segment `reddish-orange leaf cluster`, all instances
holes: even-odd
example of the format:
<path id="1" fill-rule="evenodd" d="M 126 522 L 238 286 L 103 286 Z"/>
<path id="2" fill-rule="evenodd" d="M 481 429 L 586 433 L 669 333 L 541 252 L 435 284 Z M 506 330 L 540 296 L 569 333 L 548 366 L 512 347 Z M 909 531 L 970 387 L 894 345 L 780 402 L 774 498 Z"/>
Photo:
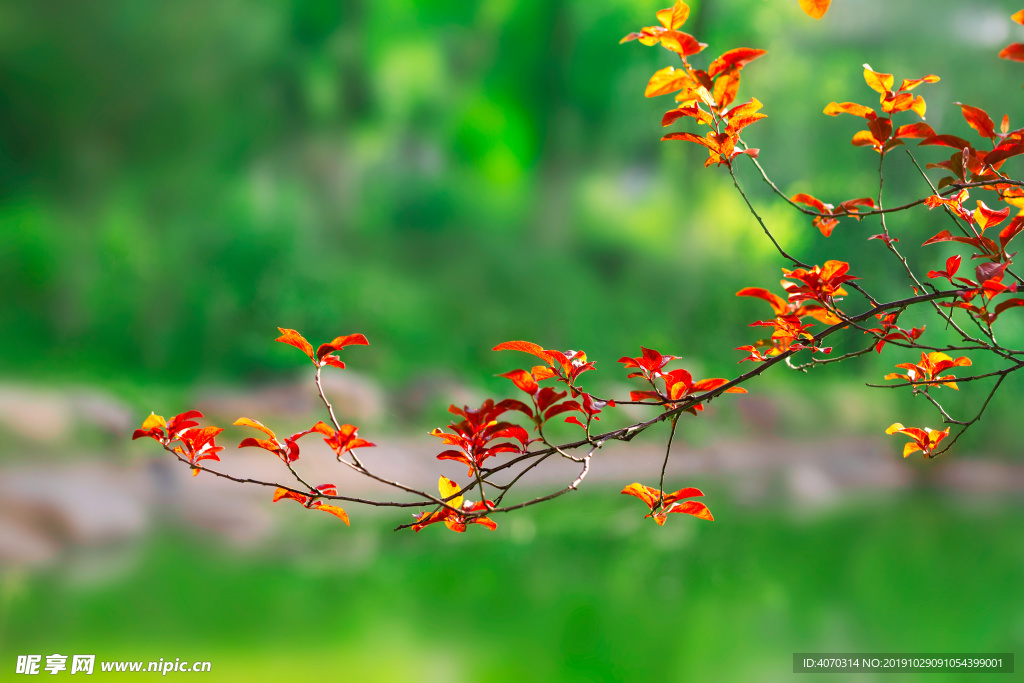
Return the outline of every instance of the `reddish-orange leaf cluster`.
<path id="1" fill-rule="evenodd" d="M 292 499 L 310 509 L 314 509 L 326 512 L 340 518 L 346 525 L 350 525 L 349 517 L 343 508 L 333 505 L 325 504 L 319 499 L 319 495 L 328 496 L 338 496 L 336 485 L 331 484 L 323 484 L 315 487 L 318 496 L 308 496 L 289 489 L 279 487 L 275 491 L 272 502 L 277 502 L 283 498 Z"/>
<path id="2" fill-rule="evenodd" d="M 442 476 L 439 480 L 438 488 L 442 498 L 448 507 L 444 507 L 432 513 L 423 513 L 417 516 L 417 521 L 411 528 L 416 532 L 431 524 L 442 522 L 451 530 L 460 533 L 464 532 L 469 524 L 479 524 L 491 530 L 497 529 L 496 523 L 487 517 L 480 514 L 494 508 L 493 502 L 489 501 L 474 502 L 469 500 L 464 500 L 461 494 L 461 488 L 454 482 Z"/>
<path id="3" fill-rule="evenodd" d="M 886 375 L 884 379 L 903 379 L 917 386 L 921 382 L 934 383 L 940 383 L 944 386 L 957 390 L 957 386 L 952 375 L 941 376 L 940 373 L 954 367 L 967 366 L 972 365 L 972 361 L 966 357 L 959 357 L 955 359 L 944 353 L 936 352 L 922 352 L 920 364 L 908 363 L 897 364 L 896 367 L 907 370 L 906 374 L 900 373 L 891 373 Z"/>
<path id="4" fill-rule="evenodd" d="M 800 318 L 807 316 L 813 317 L 823 323 L 831 325 L 841 322 L 839 318 L 829 310 L 820 304 L 806 301 L 799 303 L 788 301 L 777 295 L 763 288 L 748 287 L 737 292 L 736 296 L 745 296 L 763 299 L 769 303 L 777 316 L 786 316 L 791 315 Z"/>
<path id="5" fill-rule="evenodd" d="M 324 440 L 335 452 L 339 458 L 345 453 L 355 448 L 376 446 L 374 444 L 357 437 L 357 428 L 352 425 L 341 425 L 341 429 L 336 431 L 330 426 L 322 422 L 318 422 L 311 428 L 295 434 L 285 439 L 283 443 L 277 438 L 274 432 L 258 421 L 245 417 L 241 417 L 233 425 L 253 427 L 265 433 L 270 439 L 247 438 L 240 442 L 239 447 L 255 447 L 262 448 L 276 454 L 287 463 L 293 462 L 299 458 L 299 449 L 297 440 L 303 436 L 315 432 L 325 436 Z"/>
<path id="6" fill-rule="evenodd" d="M 532 416 L 532 411 L 524 403 L 511 399 L 506 399 L 496 404 L 488 398 L 479 409 L 459 408 L 453 405 L 449 407 L 449 412 L 462 417 L 461 421 L 448 425 L 451 434 L 435 428 L 430 434 L 443 440 L 444 444 L 457 446 L 460 450 L 446 450 L 436 457 L 440 460 L 454 460 L 468 466 L 469 476 L 474 476 L 485 460 L 501 453 L 522 453 L 530 441 L 528 432 L 521 426 L 506 422 L 499 422 L 497 418 L 510 410 L 517 410 Z M 509 441 L 492 442 L 496 440 L 509 438 L 519 441 L 518 445 Z"/>
<path id="7" fill-rule="evenodd" d="M 273 431 L 258 421 L 245 417 L 240 417 L 233 424 L 237 426 L 248 426 L 260 430 L 270 438 L 262 439 L 250 437 L 243 439 L 239 444 L 239 448 L 246 447 L 255 447 L 265 449 L 275 454 L 288 464 L 299 459 L 299 449 L 297 440 L 303 436 L 313 432 L 317 432 L 329 436 L 333 430 L 323 422 L 318 422 L 310 429 L 294 434 L 286 439 L 283 443 L 278 439 Z"/>
<path id="8" fill-rule="evenodd" d="M 858 207 L 865 207 L 869 209 L 876 209 L 875 201 L 869 197 L 851 199 L 840 203 L 838 209 L 831 204 L 826 203 L 806 193 L 798 193 L 791 198 L 792 202 L 803 204 L 825 215 L 813 217 L 812 223 L 825 237 L 829 237 L 839 222 L 838 217 L 843 216 L 851 216 L 859 221 L 860 217 Z"/>
<path id="9" fill-rule="evenodd" d="M 529 371 L 517 369 L 499 375 L 509 379 L 520 389 L 530 395 L 535 408 L 523 411 L 533 419 L 536 430 L 549 419 L 561 413 L 575 411 L 583 413 L 586 418 L 585 424 L 575 416 L 566 417 L 565 422 L 578 425 L 588 430 L 592 420 L 601 420 L 597 416 L 605 406 L 615 406 L 614 401 L 599 400 L 578 388 L 575 383 L 579 375 L 594 368 L 594 362 L 588 362 L 586 352 L 569 350 L 565 352 L 546 350 L 534 343 L 522 341 L 510 341 L 497 345 L 493 350 L 517 350 L 532 354 L 546 361 L 547 365 L 535 366 Z M 566 395 L 565 391 L 560 393 L 548 387 L 540 387 L 539 382 L 553 378 L 566 384 L 573 397 L 579 397 L 582 401 L 568 400 L 560 402 Z"/>
<path id="10" fill-rule="evenodd" d="M 874 71 L 869 65 L 864 64 L 864 77 L 867 85 L 880 94 L 880 108 L 884 119 L 872 108 L 852 102 L 832 102 L 824 108 L 824 113 L 833 117 L 843 113 L 867 119 L 868 130 L 857 131 L 851 142 L 854 146 L 869 146 L 882 155 L 894 147 L 903 144 L 903 139 L 926 138 L 934 137 L 935 133 L 926 123 L 916 123 L 900 126 L 894 130 L 892 120 L 893 114 L 913 110 L 921 119 L 925 119 L 926 103 L 922 97 L 912 95 L 910 91 L 923 83 L 933 83 L 939 80 L 937 76 L 929 75 L 916 79 L 904 79 L 897 90 L 893 91 L 894 75 Z"/>
<path id="11" fill-rule="evenodd" d="M 965 120 L 979 135 L 992 143 L 992 150 L 977 149 L 968 141 L 958 136 L 946 134 L 929 136 L 920 142 L 922 146 L 932 145 L 949 147 L 956 150 L 948 160 L 927 164 L 926 168 L 942 168 L 954 174 L 941 179 L 937 186 L 941 189 L 958 181 L 962 183 L 992 180 L 992 188 L 1005 195 L 1020 196 L 1020 189 L 1010 184 L 999 183 L 1004 177 L 998 171 L 1006 160 L 1024 153 L 1024 129 L 1010 130 L 1009 117 L 1004 115 L 997 131 L 992 118 L 982 109 L 958 102 Z"/>
<path id="12" fill-rule="evenodd" d="M 369 345 L 365 335 L 359 333 L 340 336 L 329 342 L 320 345 L 315 353 L 312 346 L 303 336 L 293 329 L 278 328 L 282 335 L 275 340 L 293 346 L 303 351 L 318 368 L 328 365 L 343 369 L 346 365 L 332 353 L 350 345 Z"/>
<path id="13" fill-rule="evenodd" d="M 934 194 L 924 201 L 929 208 L 943 206 L 965 221 L 976 226 L 974 236 L 954 235 L 948 230 L 944 230 L 925 241 L 922 245 L 951 241 L 962 243 L 974 247 L 977 251 L 971 258 L 986 259 L 995 262 L 1004 261 L 1009 262 L 1012 256 L 1006 252 L 1006 247 L 1024 228 L 1024 215 L 1018 215 L 1000 231 L 998 244 L 993 240 L 983 235 L 987 228 L 998 225 L 1008 218 L 1011 210 L 1009 206 L 999 210 L 991 209 L 981 201 L 976 201 L 977 207 L 973 212 L 968 211 L 962 204 L 968 197 L 967 189 L 963 189 L 953 196 L 946 198 Z"/>
<path id="14" fill-rule="evenodd" d="M 678 30 L 684 25 L 690 14 L 689 6 L 681 0 L 677 0 L 673 7 L 657 11 L 656 16 L 660 26 L 651 26 L 642 28 L 639 32 L 630 33 L 621 40 L 619 44 L 638 39 L 643 45 L 652 46 L 659 43 L 666 49 L 679 54 L 682 59 L 701 51 L 708 46 L 696 40 L 692 35 Z"/>
<path id="15" fill-rule="evenodd" d="M 758 100 L 752 99 L 746 103 L 729 108 L 735 100 L 740 82 L 740 74 L 744 66 L 765 54 L 764 50 L 743 47 L 729 50 L 712 61 L 707 70 L 694 69 L 686 58 L 707 46 L 687 34 L 683 40 L 673 35 L 680 24 L 674 23 L 678 17 L 688 16 L 689 10 L 684 3 L 678 1 L 672 10 L 661 10 L 657 14 L 662 27 L 646 27 L 641 32 L 628 34 L 621 42 L 637 39 L 648 46 L 660 42 L 665 47 L 680 54 L 683 64 L 682 69 L 670 66 L 659 70 L 651 77 L 645 90 L 647 98 L 676 92 L 677 108 L 666 113 L 662 125 L 667 126 L 684 117 L 694 118 L 699 124 L 708 126 L 711 130 L 702 136 L 687 132 L 669 133 L 661 139 L 689 141 L 705 147 L 710 154 L 704 166 L 715 164 L 730 166 L 736 156 L 745 154 L 756 158 L 758 150 L 738 147 L 740 134 L 743 129 L 766 116 L 758 112 L 762 105 Z"/>
<path id="16" fill-rule="evenodd" d="M 923 333 L 926 327 L 914 328 L 908 331 L 895 324 L 899 313 L 891 313 L 889 314 L 878 314 L 874 316 L 881 321 L 881 327 L 867 329 L 864 333 L 874 333 L 877 337 L 876 350 L 879 354 L 887 342 L 894 341 L 903 341 L 913 344 Z M 955 259 L 959 262 L 958 255 Z"/>
<path id="17" fill-rule="evenodd" d="M 220 461 L 218 454 L 224 448 L 215 444 L 215 437 L 224 430 L 215 426 L 200 428 L 195 419 L 203 416 L 199 411 L 191 410 L 173 417 L 170 421 L 165 421 L 163 417 L 153 413 L 145 419 L 140 429 L 133 431 L 133 440 L 144 437 L 153 438 L 166 447 L 177 440 L 181 445 L 172 448 L 173 452 L 183 456 L 193 465 L 192 473 L 195 477 L 200 471 L 195 465 L 204 460 Z"/>
<path id="18" fill-rule="evenodd" d="M 636 367 L 637 371 L 629 374 L 628 378 L 640 377 L 648 381 L 653 390 L 630 391 L 631 401 L 654 401 L 664 405 L 666 410 L 672 410 L 689 398 L 715 390 L 727 384 L 729 380 L 722 378 L 713 378 L 695 381 L 687 370 L 683 369 L 664 371 L 665 364 L 679 357 L 663 355 L 658 351 L 641 347 L 641 355 L 633 358 L 623 357 L 618 360 L 628 369 Z M 696 403 L 685 410 L 695 415 L 703 409 L 703 403 Z M 722 393 L 747 393 L 746 389 L 739 387 L 730 387 Z M 660 386 L 656 380 L 662 381 Z"/>
<path id="19" fill-rule="evenodd" d="M 766 289 L 749 287 L 738 291 L 736 296 L 746 296 L 763 299 L 769 303 L 777 316 L 771 321 L 757 321 L 750 326 L 767 326 L 775 328 L 771 338 L 759 340 L 752 345 L 741 346 L 736 348 L 749 354 L 739 362 L 749 361 L 762 362 L 791 350 L 811 350 L 816 352 L 831 353 L 831 347 L 820 348 L 814 344 L 806 345 L 803 341 L 813 341 L 813 336 L 805 330 L 812 325 L 801 322 L 803 317 L 810 317 L 830 325 L 839 323 L 840 319 L 828 309 L 818 303 L 806 301 L 788 301 Z"/>
<path id="20" fill-rule="evenodd" d="M 531 371 L 532 379 L 537 382 L 553 377 L 567 385 L 574 396 L 578 396 L 580 392 L 575 387 L 575 382 L 579 375 L 594 368 L 593 362 L 587 362 L 586 352 L 569 350 L 565 352 L 554 350 L 546 350 L 534 343 L 523 341 L 509 341 L 498 345 L 492 350 L 516 350 L 525 352 L 540 358 L 546 362 L 547 366 L 535 366 Z"/>
<path id="21" fill-rule="evenodd" d="M 907 428 L 900 423 L 894 423 L 886 429 L 886 434 L 902 433 L 913 440 L 905 444 L 903 454 L 904 458 L 917 451 L 922 451 L 925 458 L 934 457 L 936 446 L 949 435 L 949 428 L 942 430 L 934 430 L 930 428 Z"/>
<path id="22" fill-rule="evenodd" d="M 841 285 L 846 282 L 859 279 L 848 274 L 849 263 L 835 260 L 828 260 L 821 266 L 814 265 L 811 269 L 799 268 L 792 270 L 782 269 L 786 278 L 797 282 L 782 281 L 783 288 L 787 291 L 789 302 L 800 303 L 806 301 L 814 301 L 829 306 L 833 305 L 835 297 L 848 294 Z"/>
<path id="23" fill-rule="evenodd" d="M 649 507 L 650 513 L 644 517 L 653 518 L 658 525 L 664 525 L 668 514 L 677 513 L 687 514 L 710 521 L 714 519 L 710 511 L 704 503 L 697 501 L 681 501 L 686 498 L 703 497 L 703 492 L 698 489 L 689 487 L 667 494 L 660 490 L 637 483 L 633 483 L 623 489 L 620 493 L 634 496 L 640 499 Z"/>
<path id="24" fill-rule="evenodd" d="M 961 301 L 953 302 L 939 302 L 940 306 L 965 309 L 978 319 L 990 326 L 1002 312 L 1010 308 L 1024 305 L 1024 299 L 1014 298 L 1002 301 L 989 311 L 988 306 L 995 295 L 1017 292 L 1017 282 L 1007 285 L 1002 282 L 1009 262 L 998 264 L 991 262 L 978 264 L 975 270 L 977 280 L 959 277 L 950 278 L 967 286 L 963 292 Z M 980 295 L 982 306 L 969 303 Z M 947 262 L 947 271 L 952 266 L 958 266 L 960 262 L 952 263 L 950 258 Z M 945 277 L 945 272 L 936 274 Z"/>

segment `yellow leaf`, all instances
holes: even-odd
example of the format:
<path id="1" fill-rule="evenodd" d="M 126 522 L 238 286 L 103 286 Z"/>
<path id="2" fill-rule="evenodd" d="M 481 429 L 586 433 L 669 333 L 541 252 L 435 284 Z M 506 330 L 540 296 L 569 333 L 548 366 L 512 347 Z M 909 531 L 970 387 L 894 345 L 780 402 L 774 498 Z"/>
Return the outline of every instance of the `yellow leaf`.
<path id="1" fill-rule="evenodd" d="M 460 493 L 461 489 L 455 482 L 443 476 L 440 476 L 438 487 L 442 499 L 447 499 L 451 496 Z M 461 508 L 463 500 L 463 496 L 459 495 L 447 501 L 447 504 L 456 509 Z"/>
<path id="2" fill-rule="evenodd" d="M 825 14 L 829 8 L 831 0 L 799 0 L 799 3 L 804 12 L 816 20 L 820 20 Z"/>

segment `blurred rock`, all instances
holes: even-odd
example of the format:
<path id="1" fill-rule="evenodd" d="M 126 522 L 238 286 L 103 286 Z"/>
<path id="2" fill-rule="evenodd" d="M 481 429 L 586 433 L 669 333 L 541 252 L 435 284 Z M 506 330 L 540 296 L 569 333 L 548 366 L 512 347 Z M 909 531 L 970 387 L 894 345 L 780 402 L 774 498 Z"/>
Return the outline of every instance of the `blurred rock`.
<path id="1" fill-rule="evenodd" d="M 293 381 L 247 387 L 209 388 L 199 391 L 196 401 L 196 408 L 209 418 L 229 423 L 242 416 L 264 421 L 276 418 L 299 422 L 314 419 L 326 419 L 322 414 L 323 408 L 312 374 L 308 373 Z M 370 422 L 378 420 L 382 416 L 386 403 L 384 392 L 376 382 L 369 377 L 349 371 L 326 368 L 321 377 L 321 383 L 341 422 Z"/>
<path id="2" fill-rule="evenodd" d="M 272 417 L 296 420 L 303 419 L 311 415 L 319 398 L 313 380 L 301 384 L 294 382 L 269 384 L 243 388 L 234 387 L 226 388 L 211 387 L 199 390 L 194 406 L 211 420 L 229 424 L 239 417 L 244 416 L 266 422 Z"/>
<path id="3" fill-rule="evenodd" d="M 78 422 L 97 428 L 111 438 L 120 439 L 131 433 L 135 427 L 136 417 L 133 410 L 129 406 L 110 395 L 92 388 L 71 390 L 67 396 L 72 410 Z"/>
<path id="4" fill-rule="evenodd" d="M 347 370 L 338 371 L 329 368 L 321 375 L 321 383 L 328 399 L 332 404 L 338 418 L 342 423 L 351 422 L 358 424 L 362 422 L 376 422 L 382 418 L 387 404 L 385 393 L 377 382 L 368 376 Z M 320 402 L 314 385 L 310 382 L 309 386 L 319 406 Z"/>
<path id="5" fill-rule="evenodd" d="M 44 533 L 18 520 L 6 518 L 0 510 L 0 566 L 32 566 L 46 564 L 53 560 L 58 556 L 60 549 L 59 544 Z"/>
<path id="6" fill-rule="evenodd" d="M 1 385 L 0 390 L 0 421 L 6 429 L 27 440 L 38 442 L 57 442 L 67 437 L 71 430 L 74 420 L 70 402 L 59 393 L 21 386 Z"/>
<path id="7" fill-rule="evenodd" d="M 53 443 L 68 439 L 75 428 L 85 427 L 95 429 L 114 439 L 121 439 L 129 433 L 134 423 L 134 416 L 129 406 L 104 391 L 94 388 L 84 388 L 44 389 L 13 385 L 0 385 L 0 423 L 20 437 L 34 442 Z"/>
<path id="8" fill-rule="evenodd" d="M 7 472 L 0 483 L 0 518 L 18 521 L 48 536 L 57 542 L 84 545 L 99 545 L 138 536 L 147 528 L 148 516 L 145 503 L 146 488 L 136 472 L 95 462 L 61 466 L 16 469 Z"/>
<path id="9" fill-rule="evenodd" d="M 749 426 L 753 434 L 760 436 L 775 436 L 778 431 L 779 412 L 774 399 L 768 397 L 748 394 L 737 397 L 735 405 L 744 424 Z"/>
<path id="10" fill-rule="evenodd" d="M 415 375 L 397 394 L 394 399 L 395 407 L 405 419 L 416 420 L 426 417 L 437 409 L 443 410 L 450 405 L 477 407 L 487 398 L 485 392 L 461 382 L 455 375 L 441 371 L 433 371 Z M 447 413 L 440 413 L 437 418 L 439 423 L 447 418 Z"/>
<path id="11" fill-rule="evenodd" d="M 932 482 L 942 487 L 957 491 L 977 493 L 989 493 L 994 492 L 1007 493 L 1024 491 L 1024 468 L 1020 464 L 996 460 L 958 459 L 949 461 L 935 471 L 932 478 Z"/>
<path id="12" fill-rule="evenodd" d="M 787 482 L 788 491 L 791 498 L 804 503 L 819 504 L 826 503 L 834 499 L 837 492 L 837 484 L 823 469 L 810 463 L 800 463 L 788 471 Z"/>

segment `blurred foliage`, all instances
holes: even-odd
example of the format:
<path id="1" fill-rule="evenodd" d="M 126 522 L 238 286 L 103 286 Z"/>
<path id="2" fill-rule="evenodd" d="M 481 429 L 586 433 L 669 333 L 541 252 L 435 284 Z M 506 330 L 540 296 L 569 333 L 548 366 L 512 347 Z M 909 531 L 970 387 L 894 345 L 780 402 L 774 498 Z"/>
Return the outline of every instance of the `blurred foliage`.
<path id="1" fill-rule="evenodd" d="M 96 654 L 98 660 L 211 660 L 210 681 L 248 681 L 294 677 L 297 671 L 363 681 L 525 681 L 778 680 L 790 677 L 793 652 L 1019 652 L 1024 641 L 1024 599 L 1019 582 L 1024 536 L 1018 504 L 919 493 L 891 503 L 863 498 L 823 515 L 800 510 L 753 510 L 717 503 L 715 523 L 676 518 L 660 529 L 606 485 L 601 493 L 499 519 L 500 530 L 459 535 L 438 528 L 388 535 L 388 516 L 363 515 L 351 530 L 293 509 L 287 537 L 257 555 L 167 532 L 153 537 L 147 546 L 122 556 L 105 549 L 103 558 L 71 557 L 60 567 L 28 577 L 6 576 L 0 629 L 5 653 Z M 935 678 L 924 674 L 874 675 L 873 680 L 925 681 Z M 976 674 L 945 674 L 944 681 L 976 680 Z M 808 681 L 860 679 L 810 674 Z"/>
<path id="2" fill-rule="evenodd" d="M 508 363 L 488 350 L 500 341 L 524 337 L 554 348 L 584 348 L 605 370 L 643 343 L 703 364 L 708 376 L 733 372 L 738 355 L 730 349 L 758 338 L 745 324 L 764 314 L 761 303 L 732 297 L 744 285 L 772 286 L 781 264 L 721 172 L 703 171 L 699 152 L 658 140 L 667 99 L 644 100 L 647 76 L 671 60 L 668 52 L 615 43 L 628 31 L 649 23 L 658 4 L 619 0 L 427 0 L 155 1 L 43 0 L 0 5 L 0 292 L 0 372 L 10 376 L 183 386 L 201 380 L 256 380 L 296 368 L 293 350 L 271 343 L 277 325 L 299 329 L 313 340 L 364 331 L 373 345 L 347 354 L 353 365 L 397 387 L 416 375 L 442 369 L 493 387 Z M 709 44 L 707 59 L 739 44 L 766 48 L 770 55 L 745 70 L 740 100 L 757 95 L 769 116 L 747 135 L 785 192 L 810 191 L 830 202 L 873 193 L 875 156 L 847 144 L 855 124 L 820 114 L 829 100 L 870 100 L 859 66 L 866 61 L 899 77 L 938 73 L 943 81 L 924 90 L 932 125 L 969 135 L 951 100 L 970 102 L 1020 123 L 1021 105 L 1004 94 L 1024 79 L 1017 65 L 995 58 L 1012 27 L 1004 2 L 838 2 L 824 21 L 812 22 L 793 2 L 696 2 L 688 28 Z M 809 260 L 848 259 L 857 273 L 902 294 L 907 288 L 864 236 L 878 231 L 871 221 L 843 224 L 827 242 L 808 222 L 770 197 L 747 165 L 740 176 L 786 245 Z M 886 184 L 889 202 L 923 194 L 926 185 L 898 153 Z M 877 377 L 904 358 L 888 356 L 821 373 L 845 381 L 864 373 Z M 896 221 L 925 233 L 918 224 L 942 220 L 923 211 Z"/>

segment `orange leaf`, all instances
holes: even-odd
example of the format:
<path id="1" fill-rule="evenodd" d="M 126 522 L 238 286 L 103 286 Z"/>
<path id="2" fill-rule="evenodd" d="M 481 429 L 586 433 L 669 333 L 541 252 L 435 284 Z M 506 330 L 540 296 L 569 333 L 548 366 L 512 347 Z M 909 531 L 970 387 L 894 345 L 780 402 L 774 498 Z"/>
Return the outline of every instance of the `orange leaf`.
<path id="1" fill-rule="evenodd" d="M 520 389 L 526 393 L 533 394 L 540 388 L 531 373 L 521 369 L 517 369 L 499 375 L 499 376 L 508 378 Z"/>
<path id="2" fill-rule="evenodd" d="M 658 497 L 658 491 L 637 482 L 626 486 L 620 493 L 630 495 L 640 498 L 649 508 L 653 508 L 657 501 Z"/>
<path id="3" fill-rule="evenodd" d="M 707 47 L 707 44 L 699 42 L 695 37 L 685 32 L 671 30 L 667 30 L 660 34 L 660 40 L 663 47 L 678 54 L 683 58 L 700 52 Z"/>
<path id="4" fill-rule="evenodd" d="M 887 74 L 876 72 L 867 64 L 864 64 L 864 77 L 867 84 L 873 89 L 883 95 L 887 94 L 892 89 L 894 82 L 894 78 L 892 74 Z"/>
<path id="5" fill-rule="evenodd" d="M 276 440 L 276 436 L 274 432 L 258 421 L 245 417 L 240 417 L 232 424 L 236 426 L 246 426 L 253 427 L 263 432 L 271 438 Z"/>
<path id="6" fill-rule="evenodd" d="M 829 8 L 831 0 L 799 0 L 800 6 L 806 14 L 819 21 L 826 13 Z"/>
<path id="7" fill-rule="evenodd" d="M 280 452 L 281 448 L 274 442 L 266 440 L 249 437 L 242 440 L 239 444 L 238 448 L 249 447 L 257 447 L 276 453 Z"/>
<path id="8" fill-rule="evenodd" d="M 303 351 L 311 360 L 315 362 L 315 360 L 312 346 L 303 336 L 293 329 L 282 328 L 278 328 L 282 335 L 274 341 L 285 343 L 293 346 Z"/>
<path id="9" fill-rule="evenodd" d="M 973 213 L 974 220 L 978 225 L 980 230 L 983 231 L 989 227 L 999 224 L 1009 216 L 1010 211 L 1010 207 L 1005 207 L 999 211 L 991 209 L 985 205 L 983 201 L 978 200 L 976 209 Z"/>
<path id="10" fill-rule="evenodd" d="M 273 497 L 273 502 L 276 502 L 284 498 L 288 498 L 304 504 L 306 501 L 306 496 L 284 488 L 279 487 L 275 491 Z"/>
<path id="11" fill-rule="evenodd" d="M 828 214 L 832 213 L 834 207 L 826 204 L 820 200 L 806 193 L 798 193 L 791 198 L 792 202 L 804 204 L 812 208 L 821 213 Z"/>
<path id="12" fill-rule="evenodd" d="M 659 70 L 652 75 L 645 89 L 645 97 L 653 97 L 677 91 L 683 89 L 692 89 L 696 85 L 684 69 L 678 69 L 670 66 Z"/>
<path id="13" fill-rule="evenodd" d="M 740 69 L 734 65 L 726 68 L 715 81 L 712 96 L 720 107 L 727 107 L 734 101 L 737 93 L 740 82 Z"/>
<path id="14" fill-rule="evenodd" d="M 822 111 L 825 115 L 836 116 L 841 113 L 845 113 L 869 119 L 875 119 L 877 115 L 874 110 L 866 106 L 850 102 L 837 103 L 839 102 L 832 102 Z"/>
<path id="15" fill-rule="evenodd" d="M 331 514 L 339 518 L 348 526 L 350 526 L 350 521 L 346 512 L 343 508 L 336 506 L 319 503 L 313 505 L 314 508 Z"/>
<path id="16" fill-rule="evenodd" d="M 151 415 L 146 418 L 142 424 L 141 429 L 144 430 L 149 430 L 155 428 L 155 427 L 166 428 L 167 426 L 166 422 L 162 416 L 157 415 L 151 411 Z"/>
<path id="17" fill-rule="evenodd" d="M 681 0 L 677 0 L 672 8 L 663 9 L 656 12 L 656 17 L 664 28 L 672 30 L 679 28 L 687 21 L 690 13 L 690 9 L 688 5 Z"/>
<path id="18" fill-rule="evenodd" d="M 709 521 L 715 521 L 710 511 L 704 503 L 697 501 L 686 501 L 671 507 L 666 513 L 685 513 Z"/>

